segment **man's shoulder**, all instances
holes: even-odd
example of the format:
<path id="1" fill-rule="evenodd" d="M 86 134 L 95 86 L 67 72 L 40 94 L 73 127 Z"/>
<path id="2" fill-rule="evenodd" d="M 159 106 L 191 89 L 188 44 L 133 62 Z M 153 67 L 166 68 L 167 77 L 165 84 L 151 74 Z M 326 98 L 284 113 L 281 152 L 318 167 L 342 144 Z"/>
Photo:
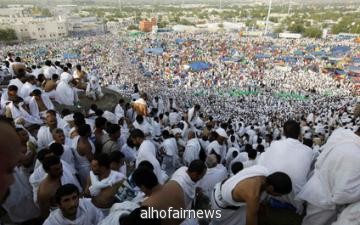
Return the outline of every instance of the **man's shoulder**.
<path id="1" fill-rule="evenodd" d="M 52 211 L 49 215 L 47 219 L 44 221 L 43 225 L 55 225 L 53 224 L 62 225 L 66 225 L 58 222 L 61 222 L 59 221 L 54 218 L 58 217 L 59 212 L 60 214 L 60 209 L 55 209 L 57 210 Z"/>
<path id="2" fill-rule="evenodd" d="M 50 198 L 52 194 L 52 193 L 54 191 L 47 187 L 49 184 L 48 180 L 46 178 L 42 180 L 39 185 L 38 192 L 38 198 L 39 200 L 44 199 Z"/>
<path id="3" fill-rule="evenodd" d="M 46 131 L 49 127 L 46 125 L 44 125 L 40 127 L 38 131 L 39 132 L 37 133 L 42 132 Z"/>
<path id="4" fill-rule="evenodd" d="M 92 207 L 96 208 L 95 207 L 92 202 L 91 199 L 92 198 L 80 198 L 79 201 L 79 205 L 83 206 L 87 208 L 94 208 Z"/>

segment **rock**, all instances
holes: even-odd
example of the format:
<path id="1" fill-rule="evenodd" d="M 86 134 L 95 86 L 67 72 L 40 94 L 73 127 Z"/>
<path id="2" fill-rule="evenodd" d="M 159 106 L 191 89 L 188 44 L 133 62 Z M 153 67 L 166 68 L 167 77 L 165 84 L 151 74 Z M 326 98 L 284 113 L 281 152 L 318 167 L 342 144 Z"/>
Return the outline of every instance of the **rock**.
<path id="1" fill-rule="evenodd" d="M 118 101 L 121 97 L 122 96 L 118 93 L 114 91 L 107 88 L 102 88 L 104 95 L 102 99 L 95 101 L 89 98 L 85 95 L 85 92 L 79 92 L 78 95 L 79 93 L 80 108 L 79 108 L 75 106 L 67 106 L 58 104 L 54 102 L 55 107 L 58 112 L 60 112 L 64 109 L 69 109 L 73 112 L 79 111 L 82 112 L 86 114 L 90 108 L 91 104 L 96 104 L 99 108 L 103 110 L 114 111 L 115 106 L 117 105 Z"/>

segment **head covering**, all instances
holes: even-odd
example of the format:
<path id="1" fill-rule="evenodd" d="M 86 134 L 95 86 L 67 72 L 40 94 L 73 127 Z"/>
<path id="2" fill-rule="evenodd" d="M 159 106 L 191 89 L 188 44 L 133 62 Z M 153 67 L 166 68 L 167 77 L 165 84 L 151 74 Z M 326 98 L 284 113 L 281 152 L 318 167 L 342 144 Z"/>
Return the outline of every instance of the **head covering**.
<path id="1" fill-rule="evenodd" d="M 311 139 L 312 135 L 311 132 L 307 132 L 304 134 L 304 138 L 307 139 Z"/>
<path id="2" fill-rule="evenodd" d="M 62 119 L 66 122 L 69 122 L 74 121 L 73 114 L 70 114 L 66 116 Z"/>
<path id="3" fill-rule="evenodd" d="M 109 122 L 113 124 L 117 124 L 117 118 L 115 114 L 109 111 L 105 111 L 102 116 L 103 117 Z"/>
<path id="4" fill-rule="evenodd" d="M 216 133 L 221 136 L 225 138 L 228 138 L 228 136 L 226 132 L 223 128 L 218 128 L 217 130 L 216 128 Z"/>

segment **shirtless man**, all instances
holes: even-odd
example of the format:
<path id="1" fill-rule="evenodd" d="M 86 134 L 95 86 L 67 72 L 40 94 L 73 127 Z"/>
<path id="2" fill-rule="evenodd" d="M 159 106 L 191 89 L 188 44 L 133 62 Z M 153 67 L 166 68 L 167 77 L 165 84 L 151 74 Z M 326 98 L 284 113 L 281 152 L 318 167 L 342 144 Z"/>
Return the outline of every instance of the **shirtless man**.
<path id="1" fill-rule="evenodd" d="M 206 172 L 206 168 L 203 162 L 199 160 L 195 160 L 190 164 L 188 168 L 180 168 L 175 174 L 172 179 L 162 186 L 152 185 L 145 186 L 146 182 L 140 182 L 135 180 L 140 186 L 141 190 L 145 191 L 147 195 L 152 194 L 142 202 L 140 209 L 134 210 L 127 219 L 123 218 L 126 222 L 125 225 L 130 224 L 137 224 L 139 225 L 146 224 L 177 225 L 182 223 L 184 219 L 178 218 L 173 218 L 161 219 L 161 223 L 155 219 L 155 221 L 146 219 L 141 220 L 141 210 L 148 210 L 149 207 L 159 210 L 167 210 L 171 207 L 173 211 L 178 210 L 189 208 L 190 198 L 195 196 L 189 196 L 189 189 L 194 189 L 193 191 L 195 192 L 195 183 L 201 179 Z M 187 185 L 191 186 L 188 188 L 185 186 Z M 152 186 L 151 191 L 149 188 Z M 184 179 L 179 178 L 183 177 Z M 156 214 L 153 216 L 156 217 Z"/>
<path id="2" fill-rule="evenodd" d="M 86 89 L 86 72 L 82 70 L 82 69 L 81 65 L 77 64 L 79 65 L 76 65 L 76 69 L 73 74 L 73 77 L 76 82 L 77 82 L 77 86 L 75 86 L 79 89 L 87 90 Z"/>
<path id="3" fill-rule="evenodd" d="M 109 156 L 105 153 L 100 153 L 95 156 L 91 163 L 92 170 L 89 177 L 87 182 L 87 186 L 85 190 L 85 194 L 92 197 L 93 204 L 99 208 L 104 209 L 103 212 L 106 212 L 114 203 L 115 199 L 115 195 L 117 192 L 125 177 L 122 173 L 112 170 L 110 168 L 111 161 Z"/>
<path id="4" fill-rule="evenodd" d="M 33 96 L 35 96 L 35 99 L 39 109 L 39 112 L 42 112 L 47 110 L 47 108 L 41 97 L 41 91 L 38 89 L 37 89 L 33 91 Z"/>
<path id="5" fill-rule="evenodd" d="M 56 90 L 57 84 L 58 79 L 59 81 L 59 75 L 57 74 L 53 74 L 51 80 L 47 80 L 45 83 L 43 88 L 45 92 L 52 92 L 52 91 Z"/>
<path id="6" fill-rule="evenodd" d="M 77 131 L 79 135 L 73 139 L 73 145 L 75 161 L 75 166 L 77 170 L 79 173 L 81 184 L 84 188 L 86 186 L 86 182 L 90 172 L 90 163 L 93 158 L 93 154 L 95 153 L 95 147 L 91 142 L 89 138 L 91 134 L 91 129 L 89 125 L 85 124 L 78 127 Z"/>
<path id="7" fill-rule="evenodd" d="M 13 170 L 19 162 L 21 155 L 20 153 L 22 148 L 19 138 L 16 133 L 13 127 L 6 123 L 7 122 L 0 121 L 0 185 L 0 204 L 4 201 L 6 197 L 9 193 L 9 187 L 14 181 Z"/>
<path id="8" fill-rule="evenodd" d="M 45 158 L 43 162 L 43 167 L 45 171 L 48 175 L 40 184 L 38 191 L 38 203 L 41 211 L 41 215 L 44 219 L 47 218 L 50 212 L 50 209 L 56 207 L 56 203 L 54 198 L 56 190 L 61 186 L 61 178 L 63 174 L 63 169 L 60 160 L 57 156 L 50 156 Z"/>
<path id="9" fill-rule="evenodd" d="M 30 100 L 29 104 L 30 112 L 34 117 L 38 117 L 44 119 L 45 117 L 46 111 L 49 110 L 54 109 L 54 106 L 47 95 L 42 95 L 42 94 L 41 90 L 37 89 L 36 89 L 32 91 L 32 96 L 34 97 Z"/>
<path id="10" fill-rule="evenodd" d="M 221 210 L 221 218 L 213 218 L 210 224 L 213 225 L 257 225 L 257 216 L 262 194 L 266 193 L 273 196 L 281 196 L 290 193 L 292 189 L 292 183 L 290 178 L 287 174 L 280 172 L 276 172 L 270 175 L 268 170 L 264 167 L 260 166 L 254 166 L 243 170 L 223 182 L 216 185 L 212 194 L 211 204 L 213 210 Z"/>

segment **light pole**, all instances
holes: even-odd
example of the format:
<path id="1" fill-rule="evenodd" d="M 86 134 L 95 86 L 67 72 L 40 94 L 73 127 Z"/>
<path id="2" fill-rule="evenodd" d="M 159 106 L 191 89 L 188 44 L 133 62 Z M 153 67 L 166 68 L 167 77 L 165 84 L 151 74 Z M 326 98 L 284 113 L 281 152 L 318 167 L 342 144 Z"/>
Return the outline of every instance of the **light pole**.
<path id="1" fill-rule="evenodd" d="M 273 0 L 269 0 L 269 5 L 268 12 L 266 20 L 265 28 L 264 35 L 266 35 L 268 31 L 269 21 L 271 11 L 272 1 Z"/>
<path id="2" fill-rule="evenodd" d="M 291 5 L 291 0 L 289 2 L 288 11 L 288 15 L 290 15 Z"/>

